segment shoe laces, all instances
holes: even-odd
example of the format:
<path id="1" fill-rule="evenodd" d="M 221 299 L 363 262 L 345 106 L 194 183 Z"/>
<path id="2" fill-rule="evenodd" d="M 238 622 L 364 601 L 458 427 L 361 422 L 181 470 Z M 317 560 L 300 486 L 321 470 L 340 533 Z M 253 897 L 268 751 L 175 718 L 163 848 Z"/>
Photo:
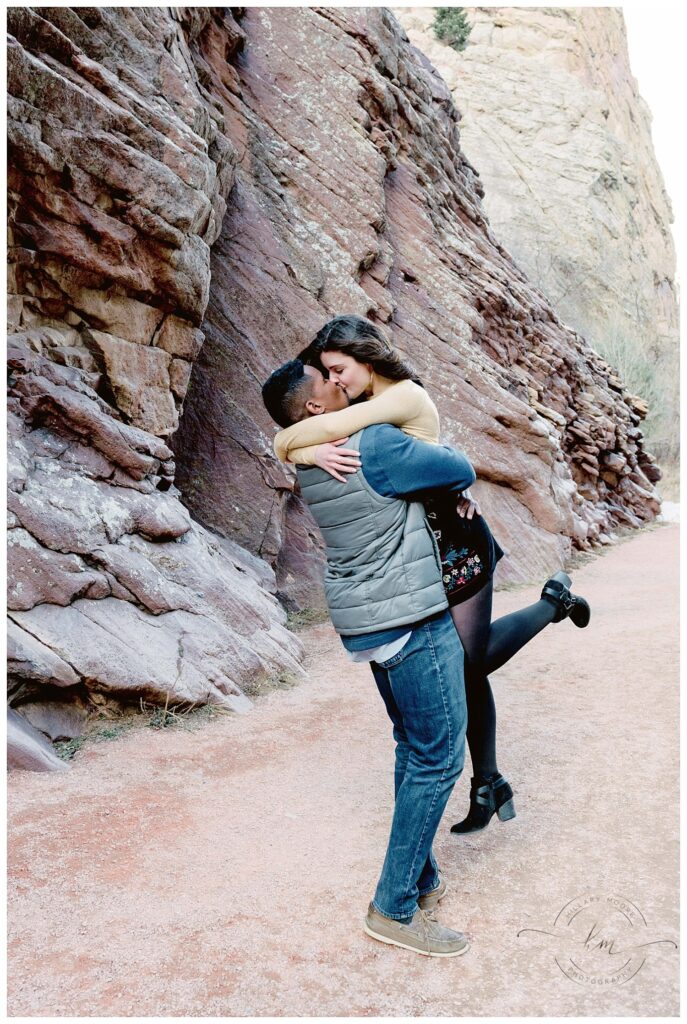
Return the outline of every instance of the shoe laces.
<path id="1" fill-rule="evenodd" d="M 426 936 L 429 936 L 432 930 L 431 926 L 438 923 L 435 916 L 436 908 L 429 910 L 419 908 L 424 931 Z"/>

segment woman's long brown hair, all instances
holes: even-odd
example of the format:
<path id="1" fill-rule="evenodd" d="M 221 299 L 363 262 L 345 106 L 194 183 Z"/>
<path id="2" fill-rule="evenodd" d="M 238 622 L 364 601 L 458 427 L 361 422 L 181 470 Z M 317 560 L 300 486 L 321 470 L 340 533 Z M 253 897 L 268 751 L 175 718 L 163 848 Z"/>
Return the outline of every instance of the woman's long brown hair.
<path id="1" fill-rule="evenodd" d="M 317 368 L 327 377 L 328 372 L 321 361 L 321 353 L 336 351 L 350 356 L 358 362 L 371 365 L 375 373 L 388 379 L 397 380 L 411 379 L 421 384 L 411 366 L 397 354 L 379 327 L 366 318 L 353 314 L 337 316 L 325 324 L 310 343 L 298 356 L 302 361 Z"/>

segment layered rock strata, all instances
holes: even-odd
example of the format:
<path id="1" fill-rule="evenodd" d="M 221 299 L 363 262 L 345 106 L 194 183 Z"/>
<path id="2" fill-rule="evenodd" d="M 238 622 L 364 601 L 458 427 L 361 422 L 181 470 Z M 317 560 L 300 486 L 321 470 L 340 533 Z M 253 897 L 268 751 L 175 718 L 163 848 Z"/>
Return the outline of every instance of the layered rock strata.
<path id="1" fill-rule="evenodd" d="M 292 493 L 292 478 L 274 460 L 258 387 L 274 366 L 294 355 L 330 316 L 346 311 L 366 315 L 386 326 L 398 350 L 411 359 L 439 406 L 445 440 L 467 450 L 480 477 L 477 490 L 490 523 L 511 556 L 502 562 L 502 578 L 521 579 L 552 570 L 571 549 L 608 541 L 616 524 L 640 525 L 659 511 L 653 484 L 660 474 L 642 443 L 639 425 L 646 410 L 579 334 L 567 327 L 493 234 L 484 212 L 482 182 L 460 147 L 457 110 L 446 85 L 387 10 L 248 9 L 239 21 L 246 41 L 228 67 L 224 54 L 225 25 L 216 16 L 198 40 L 210 90 L 222 107 L 226 128 L 238 151 L 235 179 L 219 239 L 213 249 L 211 295 L 204 327 L 207 339 L 194 368 L 181 426 L 172 443 L 180 458 L 177 479 L 195 516 L 277 564 L 283 597 L 301 603 L 319 600 L 311 585 L 315 538 Z"/>
<path id="2" fill-rule="evenodd" d="M 240 710 L 251 704 L 245 693 L 280 673 L 300 673 L 301 645 L 286 628 L 271 568 L 228 539 L 217 538 L 191 519 L 173 483 L 176 464 L 168 440 L 176 428 L 192 365 L 204 338 L 199 328 L 208 302 L 211 246 L 218 236 L 237 154 L 194 64 L 194 39 L 212 15 L 202 10 L 13 8 L 8 18 L 10 278 L 9 289 L 9 663 L 11 703 L 25 708 L 49 695 L 70 701 L 80 715 L 99 695 L 177 703 L 211 701 Z"/>
<path id="3" fill-rule="evenodd" d="M 273 594 L 300 607 L 318 603 L 321 556 L 313 523 L 294 491 L 294 477 L 273 458 L 271 425 L 260 401 L 260 385 L 273 367 L 293 355 L 332 314 L 355 310 L 386 325 L 398 349 L 413 361 L 440 409 L 444 439 L 468 451 L 479 474 L 478 494 L 495 533 L 511 554 L 502 573 L 519 580 L 557 567 L 570 549 L 604 542 L 617 524 L 647 522 L 658 510 L 653 459 L 644 449 L 639 424 L 645 410 L 578 334 L 568 329 L 495 238 L 484 214 L 480 179 L 460 150 L 457 113 L 445 84 L 385 9 L 14 8 L 9 17 L 10 258 L 10 542 L 11 694 L 16 705 L 62 694 L 78 705 L 101 693 L 245 704 L 244 691 L 271 674 L 297 671 L 301 651 Z"/>
<path id="4" fill-rule="evenodd" d="M 393 9 L 413 44 L 423 51 L 444 78 L 461 113 L 461 145 L 471 163 L 478 168 L 485 190 L 484 207 L 492 229 L 533 283 L 545 293 L 560 316 L 613 363 L 629 369 L 640 360 L 653 367 L 653 383 L 638 377 L 636 387 L 647 386 L 646 398 L 657 398 L 644 426 L 660 457 L 670 456 L 677 448 L 678 384 L 678 316 L 675 252 L 670 226 L 674 217 L 650 136 L 652 118 L 631 69 L 622 9 L 605 7 L 552 8 L 467 8 L 471 31 L 466 49 L 458 53 L 433 36 L 433 7 Z"/>

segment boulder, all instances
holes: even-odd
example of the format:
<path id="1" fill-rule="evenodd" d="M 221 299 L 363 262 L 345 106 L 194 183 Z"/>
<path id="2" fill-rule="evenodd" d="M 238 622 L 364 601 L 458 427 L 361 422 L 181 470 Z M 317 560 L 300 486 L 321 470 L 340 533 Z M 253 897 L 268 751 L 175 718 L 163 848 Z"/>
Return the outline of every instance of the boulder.
<path id="1" fill-rule="evenodd" d="M 83 734 L 87 713 L 86 709 L 79 704 L 45 700 L 40 702 L 27 702 L 20 705 L 20 714 L 32 725 L 52 741 L 73 739 L 79 737 Z"/>
<path id="2" fill-rule="evenodd" d="M 68 764 L 59 758 L 46 736 L 13 708 L 7 707 L 7 762 L 9 768 L 43 772 L 69 770 Z"/>

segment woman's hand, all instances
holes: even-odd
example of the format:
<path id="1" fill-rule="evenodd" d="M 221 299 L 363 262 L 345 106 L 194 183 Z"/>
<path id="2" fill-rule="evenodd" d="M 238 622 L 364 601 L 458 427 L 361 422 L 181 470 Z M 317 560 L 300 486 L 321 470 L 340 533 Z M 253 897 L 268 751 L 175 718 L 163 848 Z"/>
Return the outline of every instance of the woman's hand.
<path id="1" fill-rule="evenodd" d="M 465 492 L 458 500 L 456 508 L 458 515 L 464 518 L 472 519 L 474 514 L 481 515 L 480 505 Z"/>
<path id="2" fill-rule="evenodd" d="M 336 479 L 345 483 L 345 478 L 341 473 L 355 473 L 361 464 L 359 451 L 338 447 L 348 441 L 349 436 L 338 440 L 319 445 L 315 455 L 316 464 L 326 471 Z"/>

